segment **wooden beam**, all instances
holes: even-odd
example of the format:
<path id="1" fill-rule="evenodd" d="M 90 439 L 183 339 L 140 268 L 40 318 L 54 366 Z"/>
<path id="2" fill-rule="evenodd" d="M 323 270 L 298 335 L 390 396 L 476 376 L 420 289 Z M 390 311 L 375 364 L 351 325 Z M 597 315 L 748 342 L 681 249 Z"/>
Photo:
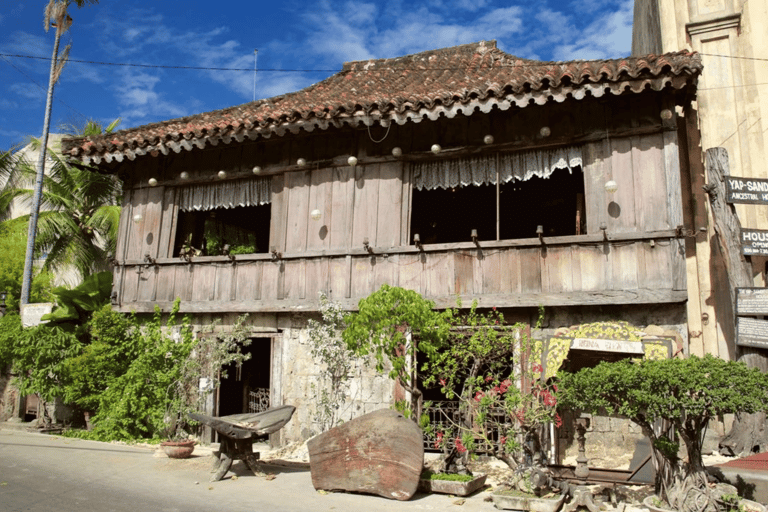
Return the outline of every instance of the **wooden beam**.
<path id="1" fill-rule="evenodd" d="M 475 299 L 480 307 L 500 307 L 505 308 L 571 306 L 665 304 L 684 303 L 687 299 L 687 292 L 683 290 L 659 289 L 639 289 L 635 290 L 612 290 L 558 293 L 459 295 L 464 307 L 469 307 Z M 223 301 L 180 301 L 180 313 L 260 313 L 264 312 L 279 313 L 317 312 L 319 303 L 315 300 L 298 300 L 242 301 L 233 302 Z M 119 306 L 114 310 L 125 313 L 153 313 L 156 305 L 164 312 L 170 311 L 173 304 L 172 300 L 163 302 L 135 302 Z M 446 309 L 456 306 L 457 296 L 426 297 L 434 301 L 436 309 Z M 334 300 L 346 311 L 356 311 L 360 298 Z"/>

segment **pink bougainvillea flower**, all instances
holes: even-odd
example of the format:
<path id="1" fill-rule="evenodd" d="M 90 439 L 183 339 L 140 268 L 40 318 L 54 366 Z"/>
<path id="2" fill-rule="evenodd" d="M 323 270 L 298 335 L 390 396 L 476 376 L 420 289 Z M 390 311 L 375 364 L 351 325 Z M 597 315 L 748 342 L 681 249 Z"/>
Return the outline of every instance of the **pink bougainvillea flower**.
<path id="1" fill-rule="evenodd" d="M 532 367 L 533 371 L 539 373 L 543 372 L 543 368 L 541 364 L 535 363 Z"/>
<path id="2" fill-rule="evenodd" d="M 485 382 L 489 382 L 493 380 L 493 377 L 491 375 L 487 375 L 485 378 Z"/>
<path id="3" fill-rule="evenodd" d="M 446 385 L 446 380 L 444 379 L 439 379 L 439 384 L 440 382 L 441 386 L 445 387 Z"/>
<path id="4" fill-rule="evenodd" d="M 557 428 L 561 427 L 563 423 L 561 417 L 560 418 L 559 414 L 555 414 L 555 422 L 554 420 L 555 425 Z"/>
<path id="5" fill-rule="evenodd" d="M 455 440 L 455 444 L 456 448 L 459 453 L 463 453 L 467 451 L 466 447 L 462 443 L 461 439 L 457 438 Z"/>
<path id="6" fill-rule="evenodd" d="M 507 438 L 507 436 L 502 436 L 499 441 L 500 441 L 501 444 L 506 444 Z"/>
<path id="7" fill-rule="evenodd" d="M 475 395 L 474 399 L 479 402 L 485 394 L 481 391 L 478 391 Z"/>

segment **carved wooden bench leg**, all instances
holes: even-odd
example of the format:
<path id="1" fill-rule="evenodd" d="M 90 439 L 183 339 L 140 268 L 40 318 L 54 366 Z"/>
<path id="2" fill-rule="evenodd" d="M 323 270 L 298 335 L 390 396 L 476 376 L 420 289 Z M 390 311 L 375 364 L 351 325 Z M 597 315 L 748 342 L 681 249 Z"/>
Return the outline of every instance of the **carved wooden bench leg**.
<path id="1" fill-rule="evenodd" d="M 218 481 L 222 479 L 224 475 L 228 472 L 231 467 L 233 460 L 229 454 L 222 452 L 218 468 L 215 473 L 211 478 L 210 482 Z"/>

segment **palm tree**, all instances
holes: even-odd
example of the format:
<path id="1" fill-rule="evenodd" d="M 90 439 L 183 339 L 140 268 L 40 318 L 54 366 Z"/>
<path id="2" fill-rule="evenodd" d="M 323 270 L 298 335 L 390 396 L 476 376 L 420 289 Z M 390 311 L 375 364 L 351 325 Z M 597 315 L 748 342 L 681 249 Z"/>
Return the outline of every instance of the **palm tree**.
<path id="1" fill-rule="evenodd" d="M 50 163 L 49 172 L 43 176 L 41 211 L 34 248 L 37 255 L 47 254 L 43 268 L 52 271 L 61 271 L 72 266 L 82 278 L 92 273 L 107 269 L 110 256 L 115 250 L 120 208 L 121 183 L 116 177 L 102 174 L 86 168 L 79 168 L 69 164 L 56 148 L 47 152 Z M 0 221 L 8 216 L 11 203 L 18 199 L 25 203 L 32 202 L 34 193 L 33 187 L 37 173 L 34 165 L 22 157 L 9 166 L 0 167 L 0 183 L 5 176 L 6 182 L 0 193 Z M 83 129 L 71 135 L 81 136 L 113 131 L 120 121 L 116 120 L 104 129 L 97 123 L 89 120 Z M 34 137 L 31 142 L 33 150 L 41 150 L 42 141 Z"/>

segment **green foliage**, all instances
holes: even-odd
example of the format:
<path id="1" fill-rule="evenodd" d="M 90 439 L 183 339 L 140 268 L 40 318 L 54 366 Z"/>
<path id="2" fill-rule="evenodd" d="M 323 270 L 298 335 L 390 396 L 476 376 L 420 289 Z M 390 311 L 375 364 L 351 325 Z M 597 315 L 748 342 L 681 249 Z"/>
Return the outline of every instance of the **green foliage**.
<path id="1" fill-rule="evenodd" d="M 656 490 L 673 506 L 677 500 L 684 499 L 679 491 L 683 485 L 705 486 L 707 481 L 702 459 L 702 438 L 709 421 L 725 414 L 740 412 L 751 413 L 768 409 L 768 375 L 755 368 L 749 368 L 742 363 L 727 361 L 708 355 L 702 358 L 692 356 L 686 359 L 646 360 L 635 362 L 626 360 L 614 363 L 603 362 L 593 368 L 584 369 L 575 374 L 559 373 L 561 404 L 568 407 L 594 412 L 603 408 L 610 414 L 625 416 L 640 426 L 644 434 L 652 440 L 654 458 L 664 467 L 657 471 Z M 672 426 L 673 439 L 665 439 L 653 426 L 662 419 Z M 687 463 L 679 460 L 674 439 L 679 434 L 687 450 Z"/>
<path id="2" fill-rule="evenodd" d="M 315 399 L 316 409 L 314 415 L 314 420 L 318 425 L 321 433 L 340 423 L 340 416 L 349 396 L 349 383 L 355 364 L 354 354 L 343 340 L 341 334 L 345 327 L 344 314 L 339 304 L 330 302 L 325 294 L 321 293 L 319 300 L 319 309 L 322 317 L 321 321 L 310 320 L 308 324 L 309 343 L 313 359 L 320 367 L 320 374 L 318 384 L 313 383 L 312 388 L 316 395 Z"/>
<path id="3" fill-rule="evenodd" d="M 420 474 L 420 479 L 429 480 L 437 480 L 450 481 L 467 482 L 471 481 L 475 477 L 469 474 L 443 473 L 435 473 L 430 470 L 426 469 Z"/>
<path id="4" fill-rule="evenodd" d="M 141 323 L 134 315 L 128 319 L 129 325 L 125 335 L 134 339 L 124 340 L 135 347 L 135 358 L 131 360 L 125 372 L 106 376 L 106 387 L 95 397 L 83 397 L 92 403 L 98 400 L 98 411 L 92 419 L 94 426 L 92 437 L 102 440 L 131 439 L 145 437 L 160 437 L 166 426 L 165 420 L 168 390 L 181 374 L 180 366 L 189 356 L 195 344 L 189 323 L 182 322 L 177 331 L 178 300 L 165 323 L 158 308 L 151 320 Z M 107 327 L 103 334 L 115 333 L 100 321 L 93 327 Z M 101 366 L 110 366 L 112 362 L 102 362 Z M 178 332 L 176 337 L 172 332 Z"/>
<path id="5" fill-rule="evenodd" d="M 106 303 L 108 303 L 111 290 L 113 277 L 112 273 L 106 271 L 86 276 L 79 285 L 72 289 L 65 287 L 56 287 L 52 293 L 56 302 L 56 306 L 51 313 L 43 316 L 41 320 L 53 323 L 70 323 L 74 325 L 85 325 L 93 313 L 99 309 Z"/>
<path id="6" fill-rule="evenodd" d="M 7 314 L 0 319 L 0 372 L 4 372 L 13 361 L 13 351 L 16 340 L 19 338 L 22 330 L 21 318 L 16 312 Z"/>
<path id="7" fill-rule="evenodd" d="M 87 366 L 79 373 L 79 381 L 86 385 L 79 395 L 73 392 L 72 397 L 84 406 L 96 406 L 97 412 L 92 419 L 94 427 L 90 437 L 105 441 L 144 438 L 184 438 L 188 432 L 187 413 L 201 410 L 203 401 L 218 385 L 219 370 L 232 363 L 241 363 L 250 356 L 241 352 L 240 348 L 250 343 L 244 315 L 239 318 L 229 333 L 212 335 L 217 324 L 208 325 L 199 337 L 194 337 L 188 317 L 178 321 L 178 298 L 166 320 L 158 308 L 150 320 L 142 322 L 134 315 L 123 319 L 106 308 L 95 314 L 90 326 L 94 341 L 92 350 L 85 351 L 82 358 L 71 362 L 73 367 L 81 362 Z M 99 373 L 100 377 L 85 375 L 89 370 Z"/>
<path id="8" fill-rule="evenodd" d="M 58 325 L 41 325 L 23 329 L 16 338 L 13 348 L 13 371 L 21 376 L 18 382 L 21 394 L 38 394 L 42 400 L 49 401 L 64 394 L 68 376 L 66 370 L 66 360 L 78 356 L 82 349 L 82 345 L 72 330 L 63 328 Z"/>
<path id="9" fill-rule="evenodd" d="M 0 280 L 0 291 L 8 292 L 6 303 L 8 310 L 18 310 L 26 250 L 28 226 L 28 215 L 0 223 Z M 46 271 L 37 271 L 33 278 L 31 293 L 31 302 L 48 302 L 52 300 L 51 289 L 52 275 Z"/>
<path id="10" fill-rule="evenodd" d="M 446 344 L 450 328 L 449 313 L 441 313 L 434 311 L 434 303 L 421 297 L 417 292 L 385 284 L 377 291 L 359 302 L 359 311 L 349 315 L 342 337 L 350 349 L 360 356 L 373 355 L 379 372 L 384 372 L 385 365 L 390 364 L 391 368 L 388 374 L 390 378 L 399 382 L 413 397 L 410 409 L 417 419 L 420 415 L 419 405 L 421 394 L 417 386 L 415 371 L 409 365 L 411 361 L 416 361 L 417 353 L 422 352 L 428 357 L 434 357 L 440 348 Z M 418 341 L 413 338 L 417 333 Z"/>
<path id="11" fill-rule="evenodd" d="M 141 339 L 131 332 L 133 323 L 130 317 L 112 310 L 110 305 L 106 304 L 94 313 L 88 326 L 91 343 L 84 346 L 81 354 L 65 361 L 66 373 L 70 376 L 63 397 L 66 402 L 76 405 L 87 411 L 96 411 L 99 406 L 100 395 L 112 384 L 116 377 L 125 374 L 133 361 L 138 359 Z"/>

